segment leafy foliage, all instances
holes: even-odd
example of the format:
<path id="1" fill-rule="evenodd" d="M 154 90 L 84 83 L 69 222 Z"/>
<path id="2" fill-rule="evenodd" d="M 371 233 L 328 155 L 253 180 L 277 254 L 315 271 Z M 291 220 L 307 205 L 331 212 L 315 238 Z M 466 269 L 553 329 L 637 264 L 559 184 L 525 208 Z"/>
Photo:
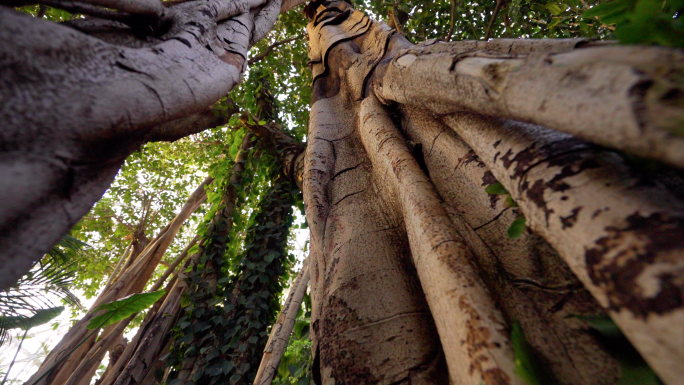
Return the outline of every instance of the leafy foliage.
<path id="1" fill-rule="evenodd" d="M 597 19 L 606 25 L 616 25 L 614 33 L 621 43 L 636 44 L 654 44 L 666 46 L 684 47 L 684 21 L 681 16 L 684 9 L 684 0 L 615 0 L 598 5 L 584 12 L 583 17 L 589 19 Z"/>
<path id="2" fill-rule="evenodd" d="M 161 290 L 153 292 L 134 294 L 112 302 L 98 306 L 94 311 L 99 311 L 106 310 L 106 312 L 92 318 L 88 325 L 88 329 L 94 329 L 107 326 L 113 324 L 145 309 L 151 306 L 165 294 L 165 290 Z"/>
<path id="3" fill-rule="evenodd" d="M 517 321 L 513 323 L 511 333 L 511 341 L 515 357 L 515 362 L 514 372 L 529 385 L 541 385 L 553 383 L 542 365 L 537 358 L 532 348 L 525 338 L 519 323 Z"/>
<path id="4" fill-rule="evenodd" d="M 309 295 L 305 295 L 304 300 L 301 307 L 286 349 L 281 360 L 279 367 L 273 382 L 274 385 L 307 385 L 311 383 L 312 356 L 311 351 L 312 344 L 309 338 L 311 311 L 311 299 Z"/>
<path id="5" fill-rule="evenodd" d="M 0 322 L 8 328 L 19 328 L 25 331 L 49 322 L 63 312 L 64 306 L 50 308 L 37 310 L 33 316 L 29 317 L 13 316 L 0 318 Z"/>
<path id="6" fill-rule="evenodd" d="M 217 383 L 246 384 L 252 381 L 268 336 L 267 328 L 272 323 L 279 308 L 279 296 L 282 290 L 281 278 L 295 258 L 287 253 L 287 234 L 292 222 L 293 189 L 288 180 L 280 176 L 280 168 L 269 154 L 262 153 L 261 157 L 250 156 L 241 183 L 236 187 L 239 194 L 233 218 L 234 224 L 228 237 L 217 239 L 212 229 L 224 227 L 226 218 L 214 214 L 200 232 L 207 246 L 199 257 L 196 267 L 188 273 L 186 280 L 192 289 L 183 300 L 184 314 L 177 322 L 174 349 L 166 363 L 175 368 L 169 377 L 172 384 L 181 382 L 180 376 L 188 361 L 194 363 L 190 374 L 192 383 L 212 384 Z M 209 213 L 216 212 L 229 202 L 217 201 Z M 264 190 L 255 197 L 264 197 L 255 202 L 249 191 Z M 225 187 L 229 174 L 223 173 L 216 181 L 223 179 Z M 266 172 L 257 174 L 252 171 L 260 168 Z M 244 211 L 246 207 L 251 207 L 251 215 Z M 219 248 L 211 247 L 212 244 L 222 244 Z M 224 166 L 221 170 L 231 170 Z"/>
<path id="7" fill-rule="evenodd" d="M 0 291 L 0 346 L 8 340 L 10 336 L 9 331 L 22 325 L 29 325 L 37 319 L 30 320 L 34 317 L 56 308 L 55 301 L 61 299 L 67 304 L 77 308 L 81 307 L 80 300 L 71 292 L 70 288 L 75 276 L 75 271 L 70 266 L 49 261 L 54 257 L 46 256 L 47 263 L 39 262 L 28 274 L 23 277 L 13 286 L 4 291 Z"/>
<path id="8" fill-rule="evenodd" d="M 607 37 L 611 31 L 608 26 L 582 19 L 583 12 L 590 7 L 602 3 L 601 1 L 559 0 L 506 0 L 492 28 L 491 38 L 510 38 Z M 497 1 L 486 1 L 482 2 L 449 0 L 410 0 L 397 2 L 398 8 L 408 14 L 408 20 L 403 29 L 404 34 L 415 43 L 429 39 L 446 38 L 451 28 L 452 6 L 454 11 L 453 33 L 450 40 L 480 40 L 484 37 Z M 354 1 L 355 7 L 371 14 L 378 19 L 386 20 L 395 2 L 387 1 Z"/>

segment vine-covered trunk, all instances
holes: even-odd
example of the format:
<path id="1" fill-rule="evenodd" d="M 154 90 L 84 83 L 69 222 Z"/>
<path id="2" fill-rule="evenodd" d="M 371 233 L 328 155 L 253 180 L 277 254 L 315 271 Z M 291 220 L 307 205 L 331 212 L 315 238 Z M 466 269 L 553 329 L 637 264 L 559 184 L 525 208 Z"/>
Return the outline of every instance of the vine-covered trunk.
<path id="1" fill-rule="evenodd" d="M 374 22 L 345 2 L 314 1 L 308 7 L 309 56 L 315 82 L 303 174 L 303 193 L 311 232 L 312 334 L 314 350 L 314 379 L 319 383 L 410 383 L 521 384 L 520 367 L 524 350 L 537 359 L 541 383 L 584 384 L 615 384 L 621 376 L 621 368 L 587 320 L 609 315 L 664 381 L 674 385 L 684 374 L 680 364 L 684 356 L 684 205 L 671 184 L 641 172 L 639 167 L 614 151 L 586 141 L 682 167 L 684 142 L 678 132 L 684 113 L 681 102 L 683 52 L 667 48 L 617 46 L 578 40 L 496 40 L 488 42 L 427 42 L 414 45 L 384 23 Z"/>
<path id="2" fill-rule="evenodd" d="M 227 259 L 226 250 L 232 240 L 229 235 L 233 220 L 233 215 L 217 215 L 209 225 L 205 243 L 210 247 L 200 248 L 195 269 L 186 279 L 190 289 L 187 295 L 187 305 L 182 310 L 178 321 L 172 349 L 172 357 L 168 364 L 175 366 L 168 379 L 173 383 L 188 384 L 213 384 L 218 383 L 249 384 L 254 378 L 268 334 L 266 330 L 274 318 L 275 312 L 278 307 L 278 295 L 282 290 L 280 279 L 287 263 L 287 236 L 292 220 L 292 209 L 294 194 L 291 181 L 286 178 L 279 166 L 272 166 L 273 179 L 259 204 L 253 225 L 246 229 L 246 236 L 237 260 L 232 262 Z M 248 187 L 242 185 L 241 170 L 237 174 L 234 169 L 222 204 L 240 212 L 236 202 L 238 189 Z M 251 134 L 247 134 L 235 165 L 243 167 L 251 146 Z M 217 236 L 213 229 L 224 229 L 224 236 Z"/>

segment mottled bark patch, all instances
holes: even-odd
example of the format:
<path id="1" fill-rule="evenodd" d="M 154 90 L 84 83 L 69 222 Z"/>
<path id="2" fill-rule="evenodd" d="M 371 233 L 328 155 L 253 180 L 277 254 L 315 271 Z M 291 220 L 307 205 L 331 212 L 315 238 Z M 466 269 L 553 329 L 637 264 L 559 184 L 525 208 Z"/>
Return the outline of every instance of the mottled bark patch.
<path id="1" fill-rule="evenodd" d="M 506 385 L 510 384 L 510 378 L 499 368 L 493 368 L 485 370 L 484 365 L 490 358 L 484 354 L 491 349 L 500 349 L 501 347 L 498 342 L 491 343 L 492 335 L 492 331 L 487 327 L 482 326 L 485 322 L 475 308 L 472 307 L 464 295 L 459 298 L 459 307 L 470 316 L 466 323 L 467 335 L 466 340 L 460 342 L 466 347 L 468 355 L 471 359 L 471 364 L 468 371 L 471 375 L 476 372 L 480 374 L 487 384 L 496 385 Z"/>
<path id="2" fill-rule="evenodd" d="M 530 188 L 529 183 L 527 180 L 522 184 L 521 189 L 525 194 L 527 198 L 544 212 L 547 225 L 549 220 L 550 215 L 555 212 L 555 211 L 547 206 L 544 196 L 544 192 L 547 188 L 545 184 L 544 180 L 540 179 L 534 182 Z"/>
<path id="3" fill-rule="evenodd" d="M 647 268 L 657 263 L 676 263 L 678 258 L 675 253 L 684 249 L 682 238 L 682 228 L 684 228 L 684 218 L 672 217 L 658 213 L 643 217 L 638 212 L 627 218 L 627 225 L 623 228 L 610 227 L 606 229 L 609 235 L 599 238 L 596 242 L 597 246 L 586 251 L 585 256 L 589 275 L 595 285 L 602 286 L 608 295 L 609 307 L 613 310 L 627 309 L 637 317 L 645 319 L 652 313 L 661 315 L 680 308 L 684 305 L 684 279 L 671 273 L 656 274 L 655 278 L 659 281 L 659 289 L 655 295 L 648 295 L 637 281 Z"/>
<path id="4" fill-rule="evenodd" d="M 373 355 L 368 351 L 372 346 L 363 346 L 355 341 L 344 339 L 344 332 L 355 327 L 361 327 L 358 316 L 354 310 L 348 306 L 346 302 L 336 297 L 330 297 L 326 308 L 324 317 L 315 324 L 321 322 L 322 326 L 320 332 L 317 324 L 314 329 L 318 342 L 319 353 L 316 358 L 321 361 L 318 369 L 323 376 L 334 378 L 336 383 L 345 384 L 374 384 L 382 381 L 371 374 L 372 368 L 366 366 L 374 362 L 369 358 Z"/>
<path id="5" fill-rule="evenodd" d="M 586 143 L 576 138 L 565 138 L 550 143 L 544 144 L 537 142 L 514 154 L 511 148 L 500 158 L 505 168 L 509 169 L 514 163 L 515 165 L 511 173 L 511 179 L 515 179 L 523 176 L 533 167 L 539 164 L 549 161 L 549 166 L 555 165 L 551 160 L 571 151 L 584 150 L 588 147 Z M 562 164 L 568 163 L 568 161 L 564 161 Z"/>
<path id="6" fill-rule="evenodd" d="M 559 218 L 561 219 L 562 227 L 564 230 L 568 228 L 571 228 L 577 221 L 578 215 L 581 210 L 584 207 L 580 206 L 578 207 L 577 207 L 572 210 L 570 215 L 563 217 Z"/>

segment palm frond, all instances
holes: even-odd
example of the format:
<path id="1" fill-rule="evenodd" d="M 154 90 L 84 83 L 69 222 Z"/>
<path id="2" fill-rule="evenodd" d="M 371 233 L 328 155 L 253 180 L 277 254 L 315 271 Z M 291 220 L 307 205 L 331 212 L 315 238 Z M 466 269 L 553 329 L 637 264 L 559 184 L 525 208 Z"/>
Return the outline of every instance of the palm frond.
<path id="1" fill-rule="evenodd" d="M 68 234 L 67 234 L 54 246 L 48 251 L 43 260 L 65 264 L 67 263 L 80 253 L 81 250 L 87 247 L 91 247 L 87 243 L 83 242 L 76 238 Z"/>
<path id="2" fill-rule="evenodd" d="M 82 308 L 80 300 L 69 288 L 76 276 L 73 259 L 83 248 L 89 246 L 74 237 L 67 235 L 39 262 L 13 286 L 6 290 L 0 291 L 0 347 L 11 339 L 10 330 L 28 324 L 30 320 L 50 309 L 58 308 L 54 302 L 61 300 L 73 307 Z"/>

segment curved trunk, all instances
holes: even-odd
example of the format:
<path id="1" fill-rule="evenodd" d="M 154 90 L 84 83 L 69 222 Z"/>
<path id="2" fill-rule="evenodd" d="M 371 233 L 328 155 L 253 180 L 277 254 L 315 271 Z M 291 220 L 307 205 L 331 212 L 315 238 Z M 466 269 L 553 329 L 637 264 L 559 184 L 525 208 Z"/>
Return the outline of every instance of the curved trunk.
<path id="1" fill-rule="evenodd" d="M 61 25 L 19 13 L 7 7 L 0 7 L 0 84 L 0 115 L 4 123 L 0 138 L 2 145 L 0 164 L 0 198 L 14 203 L 0 208 L 0 261 L 4 267 L 0 274 L 0 289 L 9 286 L 26 273 L 91 207 L 103 194 L 127 156 L 148 141 L 172 141 L 208 128 L 200 124 L 185 124 L 188 115 L 202 115 L 240 81 L 249 48 L 268 33 L 281 10 L 281 0 L 209 0 L 176 3 L 167 7 L 159 4 L 161 13 L 151 20 L 138 18 L 137 29 L 112 21 L 93 18 Z M 117 32 L 110 35 L 97 33 L 98 28 L 88 28 L 99 24 Z M 302 0 L 292 0 L 283 5 L 282 10 L 287 10 Z M 96 18 L 118 13 L 105 11 L 95 13 Z"/>
<path id="2" fill-rule="evenodd" d="M 586 290 L 551 246 L 540 237 L 526 230 L 516 239 L 509 238 L 507 233 L 510 225 L 520 214 L 520 208 L 508 205 L 503 195 L 490 195 L 484 189 L 497 181 L 492 173 L 470 148 L 447 126 L 430 113 L 416 108 L 402 107 L 402 126 L 407 138 L 413 145 L 415 157 L 421 160 L 438 192 L 445 202 L 447 211 L 459 233 L 470 247 L 479 272 L 509 325 L 519 321 L 525 338 L 537 353 L 541 362 L 561 384 L 611 384 L 619 375 L 619 366 L 605 351 L 587 324 L 576 316 L 601 316 L 605 312 Z"/>

